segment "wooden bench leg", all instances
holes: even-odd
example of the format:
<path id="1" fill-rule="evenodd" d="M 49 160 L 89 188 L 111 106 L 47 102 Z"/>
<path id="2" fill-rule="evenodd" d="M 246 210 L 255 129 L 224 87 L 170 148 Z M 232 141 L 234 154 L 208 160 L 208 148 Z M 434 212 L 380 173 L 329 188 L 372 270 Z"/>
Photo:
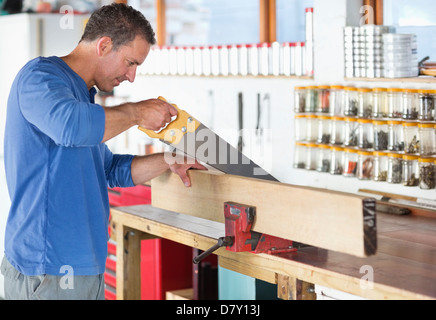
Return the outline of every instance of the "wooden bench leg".
<path id="1" fill-rule="evenodd" d="M 314 284 L 309 283 L 292 277 L 277 274 L 277 282 L 278 298 L 285 300 L 316 300 L 316 294 L 314 290 Z"/>
<path id="2" fill-rule="evenodd" d="M 146 234 L 142 232 L 125 226 L 118 223 L 115 228 L 116 230 L 117 253 L 116 274 L 116 292 L 117 300 L 141 300 L 141 279 L 140 274 L 141 240 L 146 239 Z"/>

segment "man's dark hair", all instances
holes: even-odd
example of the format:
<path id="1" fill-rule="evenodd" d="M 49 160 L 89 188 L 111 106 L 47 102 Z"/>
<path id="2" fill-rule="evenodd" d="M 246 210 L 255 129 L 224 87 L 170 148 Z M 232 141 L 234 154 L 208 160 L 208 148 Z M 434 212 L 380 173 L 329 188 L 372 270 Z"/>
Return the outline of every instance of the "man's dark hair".
<path id="1" fill-rule="evenodd" d="M 80 41 L 93 41 L 104 36 L 110 37 L 112 41 L 113 47 L 116 51 L 120 47 L 134 40 L 137 35 L 141 36 L 145 40 L 151 45 L 156 44 L 155 34 L 149 22 L 142 13 L 129 6 L 124 4 L 112 3 L 112 4 L 104 6 L 92 13 L 86 26 L 82 37 Z"/>

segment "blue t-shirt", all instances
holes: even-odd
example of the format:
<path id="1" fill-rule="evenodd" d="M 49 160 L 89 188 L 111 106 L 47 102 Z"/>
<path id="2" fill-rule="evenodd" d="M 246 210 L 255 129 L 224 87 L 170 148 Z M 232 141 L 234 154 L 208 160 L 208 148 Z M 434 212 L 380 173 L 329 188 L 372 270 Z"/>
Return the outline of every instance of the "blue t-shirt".
<path id="1" fill-rule="evenodd" d="M 44 274 L 63 275 L 68 265 L 75 275 L 96 275 L 104 272 L 107 253 L 109 207 L 107 187 L 133 187 L 131 175 L 132 155 L 115 155 L 102 143 L 105 127 L 105 114 L 103 108 L 94 102 L 95 88 L 89 90 L 83 79 L 58 57 L 39 57 L 27 63 L 18 74 L 12 86 L 8 102 L 5 136 L 5 169 L 11 204 L 5 235 L 5 256 L 17 270 L 26 275 L 37 275 Z"/>

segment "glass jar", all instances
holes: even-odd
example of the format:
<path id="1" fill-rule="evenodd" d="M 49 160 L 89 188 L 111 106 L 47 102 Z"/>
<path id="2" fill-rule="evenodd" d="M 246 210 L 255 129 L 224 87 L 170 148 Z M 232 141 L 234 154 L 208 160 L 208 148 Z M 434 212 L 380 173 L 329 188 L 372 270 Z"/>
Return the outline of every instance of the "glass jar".
<path id="1" fill-rule="evenodd" d="M 371 118 L 373 111 L 372 90 L 373 89 L 365 88 L 358 88 L 358 117 L 363 118 Z"/>
<path id="2" fill-rule="evenodd" d="M 355 177 L 356 175 L 358 152 L 356 149 L 349 148 L 345 148 L 344 151 L 343 172 L 343 176 L 348 177 Z"/>
<path id="3" fill-rule="evenodd" d="M 404 144 L 404 152 L 410 154 L 417 153 L 419 152 L 419 148 L 418 127 L 418 123 L 416 122 L 403 122 Z"/>
<path id="4" fill-rule="evenodd" d="M 419 103 L 418 98 L 418 90 L 414 89 L 404 89 L 403 92 L 403 111 L 402 118 L 405 119 L 410 120 L 414 120 L 418 118 L 418 107 Z"/>
<path id="5" fill-rule="evenodd" d="M 388 117 L 388 108 L 387 89 L 385 88 L 373 88 L 372 94 L 373 96 L 373 112 L 372 116 L 375 118 L 384 118 Z"/>
<path id="6" fill-rule="evenodd" d="M 318 120 L 316 115 L 310 114 L 308 115 L 306 115 L 306 141 L 309 142 L 316 142 L 317 138 L 318 130 Z"/>
<path id="7" fill-rule="evenodd" d="M 323 86 L 318 86 L 317 105 L 316 112 L 321 113 L 329 113 L 330 109 L 330 104 L 329 106 L 330 100 L 329 101 L 330 92 L 330 88 L 329 86 L 325 86 L 321 85 Z"/>
<path id="8" fill-rule="evenodd" d="M 331 118 L 331 129 L 330 142 L 331 144 L 342 145 L 344 142 L 344 118 L 335 116 Z"/>
<path id="9" fill-rule="evenodd" d="M 374 152 L 374 171 L 373 180 L 376 181 L 386 181 L 387 179 L 388 163 L 388 154 L 385 152 L 378 151 Z"/>
<path id="10" fill-rule="evenodd" d="M 418 117 L 419 120 L 430 121 L 434 120 L 434 116 L 435 104 L 434 106 L 436 90 L 419 90 L 418 95 L 419 104 Z"/>
<path id="11" fill-rule="evenodd" d="M 373 120 L 374 136 L 374 150 L 378 150 L 382 151 L 384 150 L 388 150 L 388 125 L 387 121 L 379 120 L 375 120 L 374 122 Z"/>
<path id="12" fill-rule="evenodd" d="M 357 88 L 351 87 L 344 87 L 344 115 L 347 116 L 357 116 L 358 109 Z"/>
<path id="13" fill-rule="evenodd" d="M 359 126 L 358 133 L 358 147 L 362 149 L 369 149 L 373 148 L 373 127 L 372 120 L 366 119 L 358 119 Z"/>
<path id="14" fill-rule="evenodd" d="M 330 156 L 331 156 L 330 167 L 330 174 L 335 175 L 342 175 L 343 171 L 343 162 L 344 148 L 336 146 L 332 146 L 334 147 L 331 147 L 331 151 Z"/>
<path id="15" fill-rule="evenodd" d="M 388 183 L 397 184 L 401 183 L 402 179 L 402 154 L 396 153 L 389 153 L 388 156 L 388 170 L 387 181 Z"/>
<path id="16" fill-rule="evenodd" d="M 371 180 L 373 176 L 373 152 L 369 151 L 365 151 L 359 150 L 358 153 L 358 163 L 357 176 L 359 180 Z"/>
<path id="17" fill-rule="evenodd" d="M 356 118 L 349 117 L 345 117 L 344 120 L 344 145 L 348 147 L 353 147 L 357 146 L 358 138 L 358 133 L 359 125 Z"/>
<path id="18" fill-rule="evenodd" d="M 308 113 L 312 113 L 316 112 L 316 105 L 318 98 L 317 99 L 318 91 L 316 86 L 307 86 L 306 89 L 305 109 L 305 112 Z"/>
<path id="19" fill-rule="evenodd" d="M 295 141 L 306 141 L 307 127 L 306 128 L 307 123 L 307 119 L 306 115 L 301 114 L 297 114 L 296 116 L 295 114 Z"/>
<path id="20" fill-rule="evenodd" d="M 420 189 L 435 189 L 436 181 L 436 167 L 434 163 L 436 159 L 432 158 L 426 158 L 422 157 L 418 159 L 419 171 L 419 185 Z"/>
<path id="21" fill-rule="evenodd" d="M 330 115 L 333 116 L 342 116 L 344 115 L 343 111 L 344 105 L 344 87 L 339 85 L 335 85 L 330 87 Z"/>
<path id="22" fill-rule="evenodd" d="M 297 169 L 304 169 L 306 164 L 307 151 L 307 147 L 306 144 L 299 142 L 297 142 L 295 146 L 294 159 L 293 167 Z"/>
<path id="23" fill-rule="evenodd" d="M 307 143 L 305 168 L 307 170 L 316 170 L 317 162 L 317 155 L 318 149 L 316 144 L 310 143 L 308 145 Z"/>
<path id="24" fill-rule="evenodd" d="M 420 155 L 429 156 L 427 155 L 432 155 L 436 154 L 436 143 L 435 134 L 434 123 L 419 123 L 418 125 L 419 131 L 418 129 L 419 135 L 419 145 L 420 149 L 419 151 Z"/>
<path id="25" fill-rule="evenodd" d="M 305 111 L 306 91 L 306 87 L 295 87 L 294 90 L 294 112 L 297 113 L 304 113 Z"/>
<path id="26" fill-rule="evenodd" d="M 327 145 L 318 145 L 317 150 L 317 162 L 316 171 L 321 172 L 327 172 L 327 174 L 330 170 L 330 152 L 331 154 L 330 147 Z"/>
<path id="27" fill-rule="evenodd" d="M 327 116 L 318 116 L 318 124 L 317 143 L 327 144 L 330 143 L 331 125 L 331 118 Z"/>
<path id="28" fill-rule="evenodd" d="M 403 90 L 399 88 L 389 88 L 387 89 L 388 109 L 388 117 L 391 118 L 402 118 L 402 113 L 403 109 L 402 104 L 403 99 L 402 98 L 402 92 Z"/>
<path id="29" fill-rule="evenodd" d="M 418 156 L 412 155 L 403 155 L 403 177 L 402 182 L 404 186 L 418 186 L 419 182 L 419 173 Z"/>
<path id="30" fill-rule="evenodd" d="M 403 151 L 404 149 L 404 138 L 402 121 L 393 120 L 389 120 L 391 121 L 388 121 L 388 150 L 391 151 Z"/>

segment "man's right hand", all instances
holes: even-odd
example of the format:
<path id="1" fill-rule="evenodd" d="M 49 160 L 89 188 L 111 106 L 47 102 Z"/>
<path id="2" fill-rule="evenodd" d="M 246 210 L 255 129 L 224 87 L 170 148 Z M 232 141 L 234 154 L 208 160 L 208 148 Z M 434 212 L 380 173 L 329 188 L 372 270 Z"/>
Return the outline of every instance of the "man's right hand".
<path id="1" fill-rule="evenodd" d="M 158 99 L 150 99 L 135 103 L 134 106 L 135 111 L 138 125 L 146 129 L 157 131 L 164 127 L 171 122 L 172 118 L 178 114 L 177 109 L 170 104 L 162 100 Z"/>

